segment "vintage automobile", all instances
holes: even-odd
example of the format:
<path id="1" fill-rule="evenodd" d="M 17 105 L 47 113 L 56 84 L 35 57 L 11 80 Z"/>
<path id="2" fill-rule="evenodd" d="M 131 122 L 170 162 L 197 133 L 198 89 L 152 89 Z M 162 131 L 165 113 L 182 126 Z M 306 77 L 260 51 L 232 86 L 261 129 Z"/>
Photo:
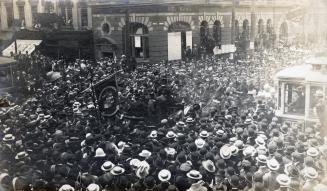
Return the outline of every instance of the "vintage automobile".
<path id="1" fill-rule="evenodd" d="M 279 71 L 275 76 L 277 99 L 276 115 L 281 118 L 284 122 L 297 123 L 302 123 L 304 127 L 318 122 L 322 123 L 322 120 L 325 120 L 327 114 L 326 109 L 327 83 L 327 56 L 318 56 L 307 59 L 303 64 L 290 67 Z"/>

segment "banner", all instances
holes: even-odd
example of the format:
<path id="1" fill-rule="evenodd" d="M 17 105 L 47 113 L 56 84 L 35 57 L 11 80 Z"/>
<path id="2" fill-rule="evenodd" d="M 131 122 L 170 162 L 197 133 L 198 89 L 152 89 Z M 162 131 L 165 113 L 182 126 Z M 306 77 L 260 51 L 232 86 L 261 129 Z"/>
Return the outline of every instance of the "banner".
<path id="1" fill-rule="evenodd" d="M 113 75 L 97 83 L 93 86 L 96 98 L 97 98 L 98 104 L 98 108 L 102 116 L 106 116 L 110 117 L 116 114 L 119 109 L 118 98 L 117 84 L 116 83 L 115 75 Z"/>

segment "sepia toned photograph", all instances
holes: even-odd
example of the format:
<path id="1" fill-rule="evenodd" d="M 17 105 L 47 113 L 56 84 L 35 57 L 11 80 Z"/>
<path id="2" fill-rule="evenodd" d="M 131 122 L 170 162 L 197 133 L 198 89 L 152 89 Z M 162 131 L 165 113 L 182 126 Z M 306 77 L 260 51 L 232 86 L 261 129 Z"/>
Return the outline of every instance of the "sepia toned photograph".
<path id="1" fill-rule="evenodd" d="M 0 191 L 327 191 L 327 0 L 0 0 Z"/>

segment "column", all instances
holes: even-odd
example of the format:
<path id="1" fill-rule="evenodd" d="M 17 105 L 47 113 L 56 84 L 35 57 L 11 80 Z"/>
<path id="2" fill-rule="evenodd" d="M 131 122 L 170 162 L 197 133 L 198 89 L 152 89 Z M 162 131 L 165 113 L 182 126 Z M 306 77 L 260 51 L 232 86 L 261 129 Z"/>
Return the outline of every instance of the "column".
<path id="1" fill-rule="evenodd" d="M 250 49 L 254 48 L 254 44 L 256 31 L 256 23 L 257 23 L 256 21 L 255 4 L 254 0 L 252 0 L 251 13 L 251 25 L 250 40 Z"/>
<path id="2" fill-rule="evenodd" d="M 29 0 L 26 0 L 25 3 L 24 9 L 25 15 L 25 24 L 27 28 L 32 28 L 33 23 L 32 10 L 31 5 Z"/>
<path id="3" fill-rule="evenodd" d="M 44 13 L 45 9 L 44 4 L 46 3 L 44 1 L 46 0 L 38 0 L 37 12 L 40 13 Z"/>
<path id="4" fill-rule="evenodd" d="M 72 15 L 72 21 L 74 29 L 77 30 L 79 26 L 78 25 L 78 19 L 79 21 L 78 14 L 78 2 L 77 0 L 73 0 Z"/>
<path id="5" fill-rule="evenodd" d="M 92 28 L 92 8 L 88 6 L 87 10 L 88 20 L 88 27 L 91 28 Z"/>
<path id="6" fill-rule="evenodd" d="M 14 19 L 17 19 L 18 21 L 19 17 L 19 12 L 17 4 L 17 0 L 13 0 L 13 11 Z"/>
<path id="7" fill-rule="evenodd" d="M 1 30 L 9 29 L 8 28 L 7 17 L 7 13 L 5 3 L 3 2 L 1 2 Z"/>
<path id="8" fill-rule="evenodd" d="M 235 0 L 233 0 L 232 11 L 231 30 L 231 44 L 235 44 L 235 34 L 234 36 L 235 32 L 235 5 L 236 7 L 235 3 L 236 4 Z"/>

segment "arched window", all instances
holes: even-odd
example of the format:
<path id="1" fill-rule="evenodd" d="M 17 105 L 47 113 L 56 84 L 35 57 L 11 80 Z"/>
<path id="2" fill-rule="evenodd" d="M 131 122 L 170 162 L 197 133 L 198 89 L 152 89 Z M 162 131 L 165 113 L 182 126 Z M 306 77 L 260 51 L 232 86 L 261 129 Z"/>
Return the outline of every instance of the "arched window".
<path id="1" fill-rule="evenodd" d="M 286 43 L 288 38 L 288 26 L 286 22 L 283 22 L 281 25 L 280 29 L 280 33 L 279 37 L 281 42 L 284 43 Z"/>
<path id="2" fill-rule="evenodd" d="M 104 34 L 108 34 L 110 31 L 110 25 L 107 23 L 103 23 L 102 26 L 102 31 Z"/>
<path id="3" fill-rule="evenodd" d="M 146 59 L 144 58 L 149 58 L 149 45 L 148 28 L 144 24 L 138 23 L 130 23 L 130 28 L 128 36 L 130 44 L 129 50 L 130 52 L 131 57 L 139 58 Z M 126 54 L 127 49 L 126 44 L 127 44 L 125 40 L 126 32 L 126 27 L 124 27 L 122 32 L 123 38 L 123 46 L 124 54 Z"/>
<path id="4" fill-rule="evenodd" d="M 272 34 L 273 32 L 272 20 L 270 19 L 268 19 L 267 22 L 267 33 Z"/>
<path id="5" fill-rule="evenodd" d="M 258 34 L 260 34 L 264 33 L 264 28 L 263 19 L 259 19 L 258 24 Z"/>
<path id="6" fill-rule="evenodd" d="M 213 37 L 215 41 L 215 45 L 220 47 L 221 45 L 221 37 L 222 33 L 221 28 L 221 22 L 217 20 L 217 21 L 214 22 L 213 29 Z"/>
<path id="7" fill-rule="evenodd" d="M 238 20 L 235 20 L 235 26 L 234 37 L 236 41 L 238 41 L 240 36 L 239 24 Z"/>
<path id="8" fill-rule="evenodd" d="M 246 39 L 244 40 L 248 40 L 249 38 L 250 33 L 249 30 L 249 22 L 246 18 L 243 22 L 243 26 L 242 27 L 243 31 L 242 32 L 242 37 Z"/>
<path id="9" fill-rule="evenodd" d="M 206 21 L 202 21 L 200 27 L 200 42 L 201 46 L 205 46 L 209 37 L 209 29 L 208 22 Z"/>

